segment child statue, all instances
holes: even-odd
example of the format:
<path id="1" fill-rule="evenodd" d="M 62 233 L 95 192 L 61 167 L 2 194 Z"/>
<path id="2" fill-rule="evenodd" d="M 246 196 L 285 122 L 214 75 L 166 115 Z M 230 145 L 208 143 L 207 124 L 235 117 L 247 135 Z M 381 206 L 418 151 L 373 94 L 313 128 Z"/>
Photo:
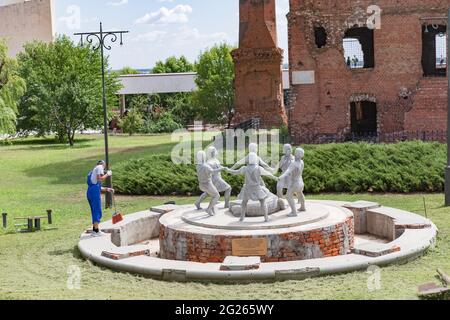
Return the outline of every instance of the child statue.
<path id="1" fill-rule="evenodd" d="M 288 183 L 287 187 L 288 189 L 286 197 L 288 201 L 291 208 L 291 212 L 289 215 L 291 218 L 297 216 L 296 206 L 294 198 L 296 194 L 301 205 L 299 211 L 302 212 L 306 211 L 304 191 L 304 183 L 302 175 L 303 174 L 304 166 L 303 158 L 304 156 L 304 150 L 301 148 L 297 148 L 295 152 L 295 162 L 291 163 L 289 167 L 286 171 L 279 179 L 282 180 L 286 180 Z"/>
<path id="2" fill-rule="evenodd" d="M 264 215 L 266 222 L 269 221 L 267 204 L 265 200 L 269 197 L 270 193 L 265 187 L 261 176 L 269 176 L 275 180 L 279 179 L 265 170 L 260 164 L 258 155 L 252 152 L 247 156 L 248 165 L 242 167 L 238 170 L 226 169 L 226 171 L 232 174 L 239 175 L 237 174 L 245 175 L 245 181 L 244 186 L 241 192 L 242 198 L 242 208 L 240 222 L 245 221 L 247 205 L 250 200 L 260 202 L 261 211 Z"/>
<path id="3" fill-rule="evenodd" d="M 270 172 L 274 172 L 274 169 L 272 168 L 266 163 L 258 156 L 258 144 L 254 143 L 250 143 L 249 146 L 249 154 L 244 158 L 239 161 L 230 169 L 235 170 L 236 170 L 245 165 L 249 164 L 249 155 L 252 153 L 256 154 L 256 155 L 258 159 L 258 165 L 262 167 L 266 170 Z"/>
<path id="4" fill-rule="evenodd" d="M 278 164 L 279 169 L 281 169 L 283 175 L 286 172 L 295 159 L 293 155 L 292 154 L 292 146 L 289 144 L 285 144 L 283 148 L 283 152 L 284 154 L 280 161 L 279 166 Z M 286 177 L 282 179 L 280 178 L 277 184 L 277 194 L 278 198 L 283 199 L 284 197 L 284 189 L 287 189 L 289 184 L 288 177 L 287 179 Z"/>
<path id="5" fill-rule="evenodd" d="M 197 155 L 197 174 L 199 183 L 199 187 L 202 192 L 204 192 L 200 197 L 195 204 L 198 210 L 201 210 L 201 202 L 210 196 L 212 199 L 206 211 L 210 216 L 214 216 L 215 212 L 215 208 L 220 198 L 220 194 L 217 189 L 214 185 L 212 180 L 214 174 L 220 173 L 224 169 L 221 165 L 219 168 L 214 169 L 207 163 L 206 158 L 206 153 L 203 151 L 199 151 Z"/>
<path id="6" fill-rule="evenodd" d="M 212 173 L 212 182 L 214 186 L 217 190 L 220 193 L 224 192 L 225 202 L 225 208 L 230 208 L 230 201 L 232 189 L 230 185 L 222 178 L 221 171 L 217 171 Z M 218 152 L 215 147 L 212 146 L 207 149 L 207 164 L 214 170 L 222 168 L 220 161 L 217 158 Z M 199 203 L 203 202 L 207 198 L 208 194 L 204 193 L 197 202 Z"/>

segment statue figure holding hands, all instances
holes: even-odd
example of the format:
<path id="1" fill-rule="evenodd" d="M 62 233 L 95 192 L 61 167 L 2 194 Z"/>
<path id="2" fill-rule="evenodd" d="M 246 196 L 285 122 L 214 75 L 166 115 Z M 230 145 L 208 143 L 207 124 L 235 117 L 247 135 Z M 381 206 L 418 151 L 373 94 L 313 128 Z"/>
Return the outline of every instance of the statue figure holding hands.
<path id="1" fill-rule="evenodd" d="M 283 175 L 287 170 L 288 170 L 290 166 L 295 160 L 295 159 L 292 153 L 293 153 L 292 146 L 289 144 L 285 144 L 283 148 L 283 152 L 284 154 L 280 161 L 279 166 L 278 164 L 279 169 L 281 169 Z M 278 198 L 283 199 L 284 197 L 284 189 L 288 189 L 289 184 L 288 177 L 283 177 L 285 178 L 280 178 L 277 184 L 277 194 Z"/>
<path id="2" fill-rule="evenodd" d="M 248 164 L 242 167 L 238 170 L 226 169 L 226 171 L 232 174 L 239 175 L 237 174 L 245 175 L 245 182 L 241 193 L 242 199 L 242 209 L 240 221 L 243 222 L 246 216 L 247 205 L 250 200 L 260 202 L 261 211 L 264 215 L 266 222 L 269 221 L 267 204 L 266 201 L 270 193 L 263 183 L 262 176 L 269 176 L 275 180 L 279 179 L 268 172 L 260 165 L 260 160 L 257 154 L 253 152 L 251 152 L 246 159 Z"/>
<path id="3" fill-rule="evenodd" d="M 216 171 L 212 173 L 212 183 L 219 193 L 225 192 L 224 198 L 225 196 L 225 204 L 224 208 L 230 208 L 230 202 L 232 187 L 222 178 L 221 171 Z M 207 164 L 214 170 L 222 168 L 220 161 L 217 157 L 218 153 L 217 149 L 212 146 L 207 149 Z M 205 192 L 199 200 L 200 203 L 204 201 L 208 195 Z"/>
<path id="4" fill-rule="evenodd" d="M 201 202 L 209 196 L 212 198 L 208 207 L 206 211 L 209 215 L 213 216 L 215 213 L 215 208 L 220 198 L 220 194 L 219 192 L 213 183 L 213 175 L 219 173 L 225 169 L 221 166 L 214 169 L 207 163 L 206 157 L 206 153 L 203 151 L 199 151 L 197 155 L 197 174 L 199 183 L 199 187 L 202 192 L 204 192 L 195 204 L 198 210 L 201 210 Z"/>
<path id="5" fill-rule="evenodd" d="M 250 154 L 255 154 L 257 157 L 258 163 L 256 163 L 264 169 L 272 173 L 274 172 L 274 169 L 272 168 L 258 156 L 258 144 L 254 143 L 250 143 L 249 146 L 249 154 L 244 158 L 239 161 L 230 169 L 235 170 L 236 170 L 243 166 L 247 165 L 249 164 L 249 160 Z"/>
<path id="6" fill-rule="evenodd" d="M 304 187 L 305 187 L 302 175 L 303 175 L 304 165 L 303 159 L 304 155 L 304 150 L 301 148 L 297 148 L 295 152 L 295 162 L 291 163 L 289 167 L 286 171 L 279 179 L 285 179 L 288 183 L 288 191 L 286 196 L 288 201 L 291 208 L 291 212 L 289 216 L 293 217 L 297 216 L 297 212 L 295 200 L 295 196 L 297 195 L 299 202 L 301 206 L 299 210 L 301 212 L 306 211 L 304 191 Z"/>

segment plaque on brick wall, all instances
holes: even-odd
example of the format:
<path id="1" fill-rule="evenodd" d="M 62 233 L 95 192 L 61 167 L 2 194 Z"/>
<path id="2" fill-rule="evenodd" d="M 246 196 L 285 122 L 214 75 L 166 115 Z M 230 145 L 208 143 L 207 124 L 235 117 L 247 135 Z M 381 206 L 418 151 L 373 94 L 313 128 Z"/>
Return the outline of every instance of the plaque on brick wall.
<path id="1" fill-rule="evenodd" d="M 266 256 L 268 252 L 268 244 L 266 238 L 244 238 L 240 239 L 232 239 L 232 252 L 233 256 L 243 257 L 256 256 Z"/>
<path id="2" fill-rule="evenodd" d="M 292 83 L 293 85 L 297 85 L 314 84 L 315 82 L 315 71 L 293 71 L 292 74 Z"/>

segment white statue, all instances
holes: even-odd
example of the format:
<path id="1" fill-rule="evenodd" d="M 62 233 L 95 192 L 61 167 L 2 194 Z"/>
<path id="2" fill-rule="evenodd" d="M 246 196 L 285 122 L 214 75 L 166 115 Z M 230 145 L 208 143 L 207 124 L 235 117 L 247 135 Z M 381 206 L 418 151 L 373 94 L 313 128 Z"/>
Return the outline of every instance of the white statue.
<path id="1" fill-rule="evenodd" d="M 225 202 L 225 208 L 230 208 L 230 201 L 232 189 L 230 185 L 222 178 L 221 171 L 215 171 L 212 175 L 212 182 L 214 186 L 217 190 L 220 193 L 224 192 Z M 207 149 L 207 164 L 214 170 L 223 168 L 220 162 L 217 158 L 218 152 L 215 147 L 212 146 Z M 203 202 L 207 198 L 208 194 L 204 193 L 197 202 L 199 203 Z"/>
<path id="2" fill-rule="evenodd" d="M 304 150 L 301 148 L 297 148 L 295 152 L 295 162 L 291 163 L 289 167 L 283 175 L 279 178 L 280 180 L 285 179 L 288 183 L 288 189 L 286 197 L 288 201 L 291 208 L 291 212 L 289 216 L 293 217 L 297 216 L 297 211 L 295 201 L 295 195 L 297 195 L 299 202 L 301 206 L 299 210 L 301 212 L 306 211 L 305 201 L 305 197 L 303 192 L 305 187 L 302 175 L 303 174 L 304 166 L 303 158 L 304 156 Z"/>
<path id="3" fill-rule="evenodd" d="M 226 169 L 229 173 L 237 175 L 240 174 L 245 175 L 245 181 L 244 186 L 241 192 L 242 198 L 242 208 L 240 221 L 243 222 L 246 216 L 247 203 L 251 200 L 260 202 L 261 211 L 264 215 L 266 222 L 269 221 L 267 204 L 266 201 L 270 194 L 269 190 L 265 186 L 261 176 L 269 176 L 275 180 L 279 179 L 268 172 L 260 165 L 260 160 L 257 154 L 252 151 L 246 158 L 248 162 L 248 165 L 242 167 L 238 170 Z"/>
<path id="4" fill-rule="evenodd" d="M 278 168 L 281 169 L 283 175 L 286 172 L 295 159 L 293 155 L 292 154 L 292 146 L 289 144 L 285 144 L 283 148 L 283 152 L 284 154 L 279 163 Z M 277 194 L 278 198 L 283 199 L 284 197 L 284 189 L 288 189 L 289 182 L 287 176 L 282 179 L 280 178 L 277 184 Z"/>
<path id="5" fill-rule="evenodd" d="M 258 145 L 255 143 L 250 143 L 249 146 L 249 154 L 244 158 L 239 161 L 230 169 L 235 170 L 236 170 L 245 165 L 249 164 L 249 155 L 253 153 L 257 155 L 258 161 L 258 165 L 262 167 L 266 170 L 272 173 L 274 172 L 274 169 L 272 168 L 266 163 L 258 156 Z"/>
<path id="6" fill-rule="evenodd" d="M 201 210 L 201 202 L 206 199 L 209 195 L 212 199 L 206 211 L 209 215 L 213 216 L 215 213 L 215 208 L 220 198 L 220 194 L 217 189 L 214 185 L 212 180 L 214 174 L 219 173 L 225 169 L 222 167 L 214 169 L 207 163 L 206 158 L 206 153 L 203 151 L 199 151 L 197 155 L 197 174 L 199 183 L 199 187 L 202 192 L 204 192 L 195 204 L 198 210 Z"/>

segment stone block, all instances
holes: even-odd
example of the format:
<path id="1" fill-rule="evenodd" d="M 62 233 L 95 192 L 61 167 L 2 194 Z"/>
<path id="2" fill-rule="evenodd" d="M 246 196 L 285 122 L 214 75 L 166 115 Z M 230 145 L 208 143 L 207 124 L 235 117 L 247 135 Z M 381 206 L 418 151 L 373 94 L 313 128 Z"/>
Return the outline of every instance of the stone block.
<path id="1" fill-rule="evenodd" d="M 164 214 L 174 211 L 177 207 L 178 206 L 174 205 L 170 204 L 171 205 L 163 205 L 150 208 L 150 211 L 157 213 Z"/>
<path id="2" fill-rule="evenodd" d="M 150 250 L 142 250 L 140 251 L 131 252 L 127 253 L 115 253 L 104 251 L 103 251 L 101 255 L 104 257 L 114 260 L 121 260 L 133 257 L 141 256 L 145 255 L 146 256 L 150 256 L 151 253 Z"/>
<path id="3" fill-rule="evenodd" d="M 398 246 L 386 244 L 372 243 L 367 243 L 356 247 L 352 249 L 352 253 L 371 257 L 378 257 L 400 251 L 402 249 Z"/>
<path id="4" fill-rule="evenodd" d="M 222 266 L 221 264 L 220 270 L 225 271 L 238 271 L 251 270 L 260 269 L 261 259 L 260 257 L 241 257 L 229 256 L 224 259 Z"/>

